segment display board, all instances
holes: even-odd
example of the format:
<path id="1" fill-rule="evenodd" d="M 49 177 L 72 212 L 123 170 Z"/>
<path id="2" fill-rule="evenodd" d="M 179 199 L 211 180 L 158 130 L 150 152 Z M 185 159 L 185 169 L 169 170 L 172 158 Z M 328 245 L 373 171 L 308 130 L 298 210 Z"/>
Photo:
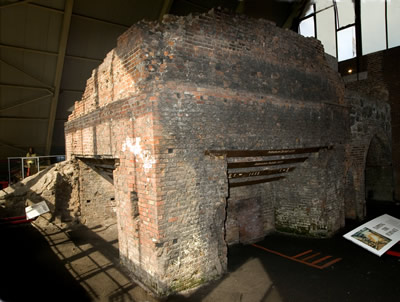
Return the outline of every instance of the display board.
<path id="1" fill-rule="evenodd" d="M 49 212 L 49 209 L 45 201 L 42 201 L 38 203 L 31 206 L 26 207 L 25 210 L 27 219 L 32 219 L 45 213 Z"/>
<path id="2" fill-rule="evenodd" d="M 362 225 L 343 235 L 343 237 L 379 256 L 383 254 L 387 251 L 400 240 L 400 219 L 395 218 L 387 214 L 384 214 Z"/>

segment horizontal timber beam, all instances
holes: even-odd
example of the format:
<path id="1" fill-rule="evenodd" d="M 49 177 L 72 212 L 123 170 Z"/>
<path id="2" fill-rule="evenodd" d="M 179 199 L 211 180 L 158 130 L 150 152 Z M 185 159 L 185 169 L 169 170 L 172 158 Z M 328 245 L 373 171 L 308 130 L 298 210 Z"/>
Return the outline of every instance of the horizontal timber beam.
<path id="1" fill-rule="evenodd" d="M 263 179 L 252 181 L 241 182 L 229 183 L 229 187 L 236 187 L 252 185 L 264 183 L 276 181 L 280 180 L 285 178 L 285 176 L 278 176 L 280 177 L 276 177 Z"/>
<path id="2" fill-rule="evenodd" d="M 303 162 L 309 158 L 307 157 L 298 157 L 300 158 L 281 159 L 277 160 L 261 161 L 239 162 L 229 162 L 227 168 L 230 169 L 238 168 L 259 167 L 268 166 L 279 165 L 295 163 L 299 163 Z"/>
<path id="3" fill-rule="evenodd" d="M 272 170 L 255 171 L 241 172 L 232 172 L 228 173 L 228 179 L 232 179 L 249 177 L 253 177 L 270 175 L 283 173 L 287 173 L 292 171 L 296 168 L 294 167 L 290 167 L 288 168 L 283 168 Z"/>
<path id="4" fill-rule="evenodd" d="M 320 147 L 301 148 L 285 149 L 263 150 L 206 150 L 205 155 L 223 156 L 230 157 L 252 157 L 267 156 L 290 155 L 295 154 L 314 153 L 319 151 L 323 149 L 328 149 L 326 150 L 332 149 L 332 146 L 318 146 Z"/>

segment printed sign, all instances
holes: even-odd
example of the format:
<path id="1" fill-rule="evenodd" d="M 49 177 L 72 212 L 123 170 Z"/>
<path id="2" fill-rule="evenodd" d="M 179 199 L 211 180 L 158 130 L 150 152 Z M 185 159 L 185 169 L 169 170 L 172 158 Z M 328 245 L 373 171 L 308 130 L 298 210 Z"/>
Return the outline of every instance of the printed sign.
<path id="1" fill-rule="evenodd" d="M 400 240 L 400 219 L 395 218 L 387 214 L 384 214 L 360 226 L 344 235 L 343 237 L 379 256 L 383 254 L 387 251 Z"/>
<path id="2" fill-rule="evenodd" d="M 41 201 L 43 202 L 40 202 L 31 206 L 26 207 L 25 209 L 27 220 L 32 219 L 50 211 L 45 201 Z"/>

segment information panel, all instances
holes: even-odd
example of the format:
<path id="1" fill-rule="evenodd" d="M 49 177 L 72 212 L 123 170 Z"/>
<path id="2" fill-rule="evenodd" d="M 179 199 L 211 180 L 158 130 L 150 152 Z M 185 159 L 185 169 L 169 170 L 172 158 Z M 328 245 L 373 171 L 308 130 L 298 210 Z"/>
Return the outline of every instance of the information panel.
<path id="1" fill-rule="evenodd" d="M 26 207 L 25 210 L 27 219 L 32 219 L 50 211 L 45 201 L 42 201 L 38 203 L 31 206 Z"/>
<path id="2" fill-rule="evenodd" d="M 343 235 L 343 237 L 379 256 L 383 254 L 387 251 L 400 240 L 400 220 L 391 216 L 387 214 L 384 214 L 362 225 Z"/>

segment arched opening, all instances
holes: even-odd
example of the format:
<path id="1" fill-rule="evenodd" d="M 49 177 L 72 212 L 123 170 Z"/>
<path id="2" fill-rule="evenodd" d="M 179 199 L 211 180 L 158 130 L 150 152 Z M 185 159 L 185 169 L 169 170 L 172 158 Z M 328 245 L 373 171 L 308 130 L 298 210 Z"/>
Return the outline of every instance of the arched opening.
<path id="1" fill-rule="evenodd" d="M 366 158 L 365 165 L 365 195 L 367 203 L 367 211 L 370 211 L 370 206 L 378 203 L 382 204 L 385 202 L 393 202 L 393 173 L 390 144 L 386 141 L 377 136 L 374 136 L 371 141 Z"/>

